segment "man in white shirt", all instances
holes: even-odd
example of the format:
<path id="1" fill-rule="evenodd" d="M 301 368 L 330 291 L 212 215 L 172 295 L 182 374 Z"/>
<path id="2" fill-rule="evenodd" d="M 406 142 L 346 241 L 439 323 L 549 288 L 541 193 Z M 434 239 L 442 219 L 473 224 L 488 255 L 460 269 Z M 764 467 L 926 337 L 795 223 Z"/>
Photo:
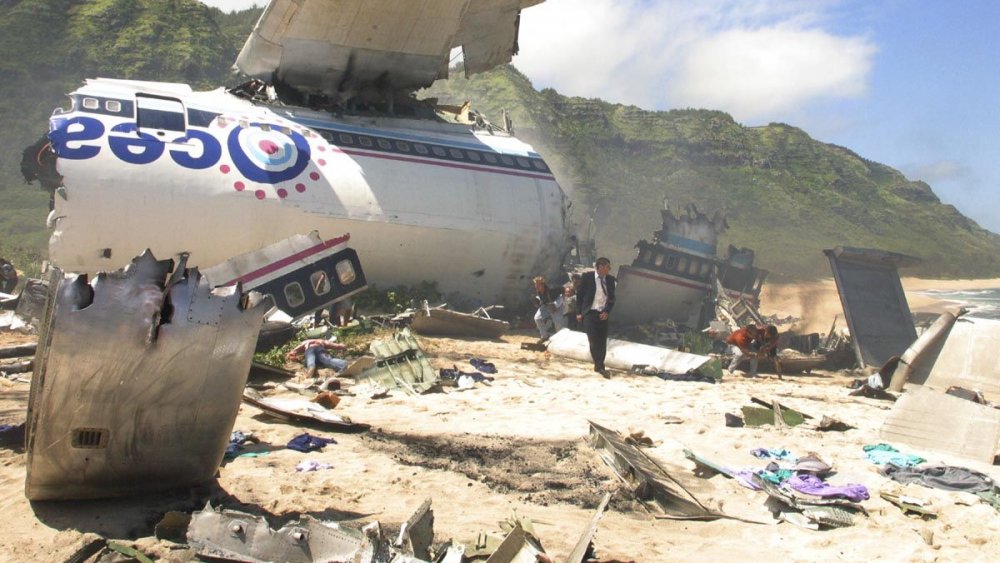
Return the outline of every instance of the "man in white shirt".
<path id="1" fill-rule="evenodd" d="M 616 281 L 614 277 L 610 275 L 611 264 L 609 259 L 602 257 L 595 262 L 595 271 L 583 273 L 577 298 L 577 319 L 582 325 L 588 337 L 591 355 L 594 362 L 594 369 L 606 378 L 611 377 L 604 364 L 606 355 L 609 320 L 609 316 L 615 302 L 615 289 Z"/>

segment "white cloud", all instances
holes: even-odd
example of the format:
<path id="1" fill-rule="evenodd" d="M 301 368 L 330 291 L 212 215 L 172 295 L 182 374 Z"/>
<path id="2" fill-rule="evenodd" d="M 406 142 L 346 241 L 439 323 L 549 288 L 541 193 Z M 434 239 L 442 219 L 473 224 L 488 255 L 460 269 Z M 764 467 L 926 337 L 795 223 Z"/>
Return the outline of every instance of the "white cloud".
<path id="1" fill-rule="evenodd" d="M 973 174 L 972 169 L 965 164 L 954 160 L 938 160 L 940 161 L 920 164 L 906 164 L 901 167 L 905 174 L 910 178 L 924 181 L 932 185 L 937 183 L 964 180 L 969 180 Z"/>
<path id="2" fill-rule="evenodd" d="M 701 107 L 728 111 L 741 120 L 779 119 L 816 100 L 859 97 L 865 93 L 876 47 L 865 37 L 840 35 L 823 27 L 831 25 L 826 14 L 836 1 L 804 0 L 550 0 L 521 14 L 521 53 L 514 62 L 538 86 L 552 86 L 564 94 L 594 97 L 656 109 L 676 107 Z"/>

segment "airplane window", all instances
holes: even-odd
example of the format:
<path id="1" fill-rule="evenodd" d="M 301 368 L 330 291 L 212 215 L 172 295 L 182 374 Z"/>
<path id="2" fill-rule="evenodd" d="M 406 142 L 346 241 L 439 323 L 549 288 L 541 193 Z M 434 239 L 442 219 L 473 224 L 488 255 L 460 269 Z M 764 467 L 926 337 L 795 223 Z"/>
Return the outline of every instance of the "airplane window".
<path id="1" fill-rule="evenodd" d="M 686 272 L 688 264 L 688 258 L 686 257 L 682 257 L 679 262 L 677 269 L 678 271 L 682 273 Z"/>
<path id="2" fill-rule="evenodd" d="M 452 157 L 456 159 L 463 159 L 463 154 L 461 150 L 453 148 L 452 147 L 449 151 L 449 152 Z"/>
<path id="3" fill-rule="evenodd" d="M 322 138 L 323 138 L 329 142 L 333 142 L 334 140 L 334 136 L 332 132 L 324 130 L 320 130 L 320 134 Z"/>
<path id="4" fill-rule="evenodd" d="M 136 95 L 137 111 L 137 126 L 141 129 L 153 129 L 175 131 L 186 131 L 184 107 L 179 100 L 141 95 Z"/>
<path id="5" fill-rule="evenodd" d="M 290 307 L 297 307 L 301 305 L 305 302 L 305 295 L 300 284 L 297 282 L 293 282 L 286 285 L 285 286 L 283 291 L 287 302 Z"/>
<path id="6" fill-rule="evenodd" d="M 105 109 L 110 112 L 117 113 L 121 111 L 121 102 L 116 100 L 107 100 L 105 103 Z"/>
<path id="7" fill-rule="evenodd" d="M 370 137 L 364 136 L 359 136 L 359 143 L 363 146 L 368 147 L 372 147 L 373 145 L 373 141 Z"/>
<path id="8" fill-rule="evenodd" d="M 271 125 L 269 124 L 263 123 L 259 125 L 259 128 L 263 131 L 270 131 L 271 129 Z"/>
<path id="9" fill-rule="evenodd" d="M 523 168 L 530 168 L 530 162 L 525 158 L 521 157 L 517 157 L 516 161 L 517 161 L 518 165 Z"/>
<path id="10" fill-rule="evenodd" d="M 664 257 L 662 254 L 657 254 L 656 258 L 654 263 L 656 267 L 660 267 L 663 263 Z"/>
<path id="11" fill-rule="evenodd" d="M 700 276 L 707 279 L 709 275 L 711 266 L 708 262 L 703 262 L 701 267 Z"/>
<path id="12" fill-rule="evenodd" d="M 429 151 L 428 152 L 428 148 L 424 145 L 418 143 L 413 145 L 415 150 L 418 154 L 427 155 Z"/>
<path id="13" fill-rule="evenodd" d="M 476 162 L 480 162 L 481 158 L 480 154 L 478 152 L 472 151 L 467 151 L 467 155 L 469 159 L 470 160 Z"/>
<path id="14" fill-rule="evenodd" d="M 249 128 L 249 122 L 246 120 L 240 120 L 239 123 L 239 127 L 243 129 L 245 129 Z"/>
<path id="15" fill-rule="evenodd" d="M 536 159 L 532 161 L 533 166 L 538 170 L 547 172 L 548 168 L 546 164 L 541 160 Z"/>
<path id="16" fill-rule="evenodd" d="M 437 146 L 434 146 L 430 148 L 434 154 L 441 157 L 445 157 L 447 155 L 446 154 L 445 150 L 441 147 Z"/>
<path id="17" fill-rule="evenodd" d="M 504 164 L 510 166 L 514 165 L 514 163 L 513 159 L 509 156 L 505 155 L 501 155 L 500 158 L 503 163 Z"/>
<path id="18" fill-rule="evenodd" d="M 341 143 L 346 144 L 344 145 L 349 145 L 353 144 L 353 138 L 348 134 L 344 133 L 340 133 L 338 136 Z"/>
<path id="19" fill-rule="evenodd" d="M 310 281 L 314 294 L 318 296 L 322 296 L 330 291 L 332 286 L 326 272 L 318 271 L 310 275 Z"/>
<path id="20" fill-rule="evenodd" d="M 675 269 L 677 262 L 677 257 L 675 256 L 670 256 L 667 261 L 666 268 L 670 270 Z"/>
<path id="21" fill-rule="evenodd" d="M 83 108 L 93 110 L 99 109 L 100 105 L 99 99 L 91 98 L 83 98 Z"/>
<path id="22" fill-rule="evenodd" d="M 343 286 L 348 286 L 356 280 L 356 273 L 351 262 L 348 260 L 342 260 L 336 264 L 335 269 L 338 279 Z"/>
<path id="23" fill-rule="evenodd" d="M 496 164 L 498 161 L 497 157 L 494 154 L 490 153 L 486 153 L 485 152 L 484 157 L 487 162 L 492 164 Z"/>
<path id="24" fill-rule="evenodd" d="M 408 143 L 404 141 L 396 141 L 396 147 L 399 151 L 404 152 L 410 152 L 410 148 L 409 143 Z"/>
<path id="25" fill-rule="evenodd" d="M 385 150 L 391 150 L 392 146 L 390 142 L 384 139 L 378 139 L 377 142 L 379 147 Z"/>

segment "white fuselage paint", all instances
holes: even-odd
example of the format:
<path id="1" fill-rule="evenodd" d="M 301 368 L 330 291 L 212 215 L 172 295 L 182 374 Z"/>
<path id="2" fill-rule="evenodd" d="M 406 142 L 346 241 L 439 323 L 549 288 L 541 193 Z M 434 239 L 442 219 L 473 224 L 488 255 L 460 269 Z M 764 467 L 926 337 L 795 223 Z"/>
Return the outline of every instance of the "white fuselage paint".
<path id="1" fill-rule="evenodd" d="M 325 239 L 349 232 L 370 283 L 383 287 L 433 281 L 443 293 L 456 293 L 480 302 L 516 303 L 529 287 L 532 275 L 555 275 L 568 244 L 565 217 L 566 198 L 549 169 L 531 147 L 507 135 L 486 133 L 461 125 L 422 120 L 383 118 L 334 118 L 328 114 L 297 108 L 253 104 L 222 91 L 192 92 L 187 86 L 97 79 L 71 94 L 73 108 L 52 115 L 50 132 L 66 194 L 56 197 L 49 259 L 63 270 L 90 273 L 122 267 L 147 247 L 159 258 L 190 252 L 189 265 L 208 267 L 296 234 L 316 231 Z M 179 130 L 173 117 L 184 116 Z M 141 107 L 152 113 L 129 111 Z"/>

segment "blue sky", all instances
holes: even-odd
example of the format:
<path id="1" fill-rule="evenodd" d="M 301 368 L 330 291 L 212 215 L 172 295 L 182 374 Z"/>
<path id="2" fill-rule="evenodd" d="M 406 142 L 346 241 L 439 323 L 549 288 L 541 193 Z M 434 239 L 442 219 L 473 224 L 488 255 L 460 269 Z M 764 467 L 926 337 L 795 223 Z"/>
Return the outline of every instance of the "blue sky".
<path id="1" fill-rule="evenodd" d="M 660 110 L 689 107 L 725 110 L 746 126 L 780 121 L 800 128 L 819 140 L 845 146 L 862 156 L 901 170 L 909 179 L 927 181 L 939 197 L 993 232 L 1000 232 L 1000 46 L 1000 2 L 986 0 L 549 0 L 522 13 L 520 55 L 513 61 L 538 88 L 551 87 L 566 95 L 593 97 Z M 264 3 L 251 0 L 205 1 L 228 10 Z"/>

